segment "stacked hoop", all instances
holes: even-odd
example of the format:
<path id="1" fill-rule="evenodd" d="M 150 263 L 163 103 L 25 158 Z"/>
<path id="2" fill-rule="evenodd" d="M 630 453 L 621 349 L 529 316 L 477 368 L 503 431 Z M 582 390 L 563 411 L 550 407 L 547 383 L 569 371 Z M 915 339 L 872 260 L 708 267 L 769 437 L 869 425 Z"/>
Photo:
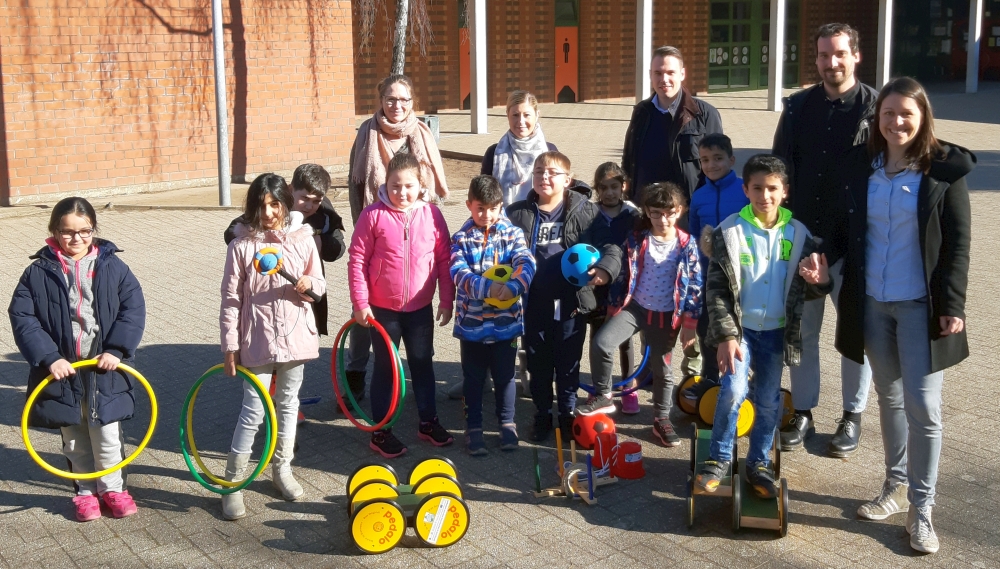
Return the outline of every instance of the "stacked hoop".
<path id="1" fill-rule="evenodd" d="M 256 376 L 245 367 L 237 366 L 237 376 L 252 386 L 264 404 L 265 416 L 266 443 L 261 458 L 255 470 L 243 481 L 228 481 L 212 474 L 202 460 L 195 443 L 193 428 L 193 411 L 197 396 L 205 380 L 223 371 L 223 364 L 219 364 L 206 371 L 195 383 L 190 390 L 183 406 L 180 427 L 180 444 L 183 457 L 188 468 L 196 480 L 205 488 L 214 493 L 226 495 L 242 490 L 256 479 L 272 458 L 276 447 L 278 431 L 275 411 L 272 400 L 267 390 Z M 200 475 L 192 462 L 192 457 L 205 476 Z M 212 483 L 222 487 L 217 489 Z"/>
<path id="2" fill-rule="evenodd" d="M 388 412 L 381 421 L 375 422 L 362 410 L 350 388 L 346 386 L 346 366 L 344 360 L 345 346 L 348 331 L 359 324 L 352 318 L 342 326 L 333 343 L 339 347 L 334 353 L 332 380 L 338 404 L 346 417 L 357 427 L 363 431 L 370 432 L 391 428 L 401 416 L 406 390 L 405 374 L 398 351 L 385 329 L 375 319 L 370 317 L 367 322 L 376 329 L 382 337 L 393 359 L 393 395 Z M 345 395 L 355 413 L 349 409 L 345 399 Z"/>
<path id="3" fill-rule="evenodd" d="M 154 432 L 158 416 L 158 407 L 155 395 L 149 383 L 138 371 L 123 363 L 119 363 L 117 369 L 125 372 L 132 376 L 142 384 L 146 390 L 150 399 L 151 411 L 149 427 L 144 437 L 133 453 L 114 466 L 103 470 L 91 473 L 76 473 L 58 469 L 50 465 L 39 456 L 30 442 L 28 425 L 30 410 L 41 391 L 53 380 L 54 376 L 50 374 L 40 382 L 28 397 L 22 414 L 21 425 L 22 438 L 29 454 L 37 464 L 50 473 L 63 478 L 77 480 L 93 480 L 107 475 L 121 469 L 137 458 L 140 453 L 145 449 Z M 95 358 L 71 363 L 73 369 L 96 366 L 98 362 Z"/>

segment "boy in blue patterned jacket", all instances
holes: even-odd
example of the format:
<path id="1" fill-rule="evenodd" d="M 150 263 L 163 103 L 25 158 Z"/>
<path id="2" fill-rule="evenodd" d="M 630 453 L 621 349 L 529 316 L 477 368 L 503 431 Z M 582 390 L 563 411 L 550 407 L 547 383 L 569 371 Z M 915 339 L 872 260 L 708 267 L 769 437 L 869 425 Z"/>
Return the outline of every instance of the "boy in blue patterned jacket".
<path id="1" fill-rule="evenodd" d="M 472 456 L 487 454 L 482 427 L 482 401 L 484 384 L 489 371 L 493 379 L 497 414 L 500 427 L 502 450 L 515 450 L 518 445 L 518 436 L 514 422 L 515 386 L 514 379 L 518 337 L 524 333 L 521 295 L 527 291 L 535 270 L 535 261 L 526 245 L 522 230 L 511 223 L 503 213 L 502 190 L 497 180 L 490 175 L 479 175 L 470 182 L 467 206 L 472 216 L 452 238 L 450 271 L 457 288 L 454 336 L 460 339 L 460 347 L 466 420 L 466 447 Z M 496 265 L 510 266 L 510 276 L 506 283 L 491 280 L 483 274 Z"/>

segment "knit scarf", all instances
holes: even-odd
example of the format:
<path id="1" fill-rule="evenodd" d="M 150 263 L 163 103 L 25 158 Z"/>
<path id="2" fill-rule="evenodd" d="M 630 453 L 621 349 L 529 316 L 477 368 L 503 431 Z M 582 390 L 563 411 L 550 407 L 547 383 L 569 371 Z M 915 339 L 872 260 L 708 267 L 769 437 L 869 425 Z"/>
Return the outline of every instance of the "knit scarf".
<path id="1" fill-rule="evenodd" d="M 534 131 L 530 136 L 524 139 L 518 139 L 508 130 L 498 143 L 494 153 L 493 175 L 500 183 L 503 193 L 504 206 L 525 199 L 532 186 L 532 170 L 534 162 L 537 156 L 547 151 L 548 147 L 540 124 L 536 123 Z"/>
<path id="2" fill-rule="evenodd" d="M 422 166 L 422 177 L 440 198 L 445 198 L 449 194 L 439 151 L 429 128 L 415 117 L 412 112 L 400 123 L 390 123 L 380 108 L 372 118 L 362 124 L 358 134 L 352 171 L 354 185 L 363 184 L 362 207 L 366 207 L 376 201 L 378 189 L 386 180 L 386 167 L 394 154 L 389 145 L 386 135 L 405 138 L 409 151 Z"/>

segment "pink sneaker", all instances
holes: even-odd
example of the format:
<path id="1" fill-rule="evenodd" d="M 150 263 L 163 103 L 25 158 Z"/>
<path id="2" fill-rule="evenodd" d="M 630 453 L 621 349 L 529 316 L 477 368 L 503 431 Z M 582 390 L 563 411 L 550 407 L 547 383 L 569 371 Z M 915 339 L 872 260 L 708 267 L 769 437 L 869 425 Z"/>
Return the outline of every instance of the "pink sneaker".
<path id="1" fill-rule="evenodd" d="M 73 502 L 75 506 L 76 517 L 78 521 L 83 522 L 91 521 L 101 517 L 100 502 L 96 496 L 90 495 L 78 495 L 73 498 Z"/>
<path id="2" fill-rule="evenodd" d="M 103 495 L 103 501 L 111 511 L 114 518 L 121 518 L 129 516 L 137 512 L 137 507 L 127 490 L 122 492 L 108 492 Z"/>
<path id="3" fill-rule="evenodd" d="M 621 397 L 622 413 L 632 415 L 640 413 L 640 408 L 637 393 L 634 392 Z"/>

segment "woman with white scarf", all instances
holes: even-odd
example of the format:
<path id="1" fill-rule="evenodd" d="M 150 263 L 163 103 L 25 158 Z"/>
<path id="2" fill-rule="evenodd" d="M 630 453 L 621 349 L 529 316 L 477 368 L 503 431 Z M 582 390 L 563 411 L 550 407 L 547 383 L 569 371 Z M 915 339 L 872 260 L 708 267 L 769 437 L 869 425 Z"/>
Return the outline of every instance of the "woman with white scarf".
<path id="1" fill-rule="evenodd" d="M 506 113 L 510 128 L 497 144 L 490 146 L 486 151 L 482 164 L 481 174 L 494 176 L 499 182 L 503 190 L 503 203 L 505 207 L 514 202 L 525 199 L 532 186 L 532 168 L 536 157 L 544 152 L 557 150 L 555 145 L 547 143 L 538 120 L 539 116 L 536 97 L 527 91 L 518 90 L 511 93 L 508 97 L 506 105 Z"/>
<path id="2" fill-rule="evenodd" d="M 449 196 L 440 154 L 432 132 L 413 112 L 413 83 L 404 75 L 390 75 L 377 85 L 381 107 L 360 126 L 349 160 L 349 198 L 353 222 L 356 224 L 362 211 L 378 199 L 378 188 L 386 183 L 386 168 L 390 160 L 398 154 L 411 154 L 418 160 L 423 170 L 421 177 L 440 199 Z M 346 373 L 348 384 L 356 399 L 364 398 L 366 370 L 370 347 L 370 339 L 367 329 L 356 327 L 351 330 Z"/>

